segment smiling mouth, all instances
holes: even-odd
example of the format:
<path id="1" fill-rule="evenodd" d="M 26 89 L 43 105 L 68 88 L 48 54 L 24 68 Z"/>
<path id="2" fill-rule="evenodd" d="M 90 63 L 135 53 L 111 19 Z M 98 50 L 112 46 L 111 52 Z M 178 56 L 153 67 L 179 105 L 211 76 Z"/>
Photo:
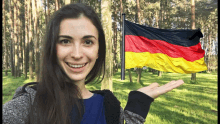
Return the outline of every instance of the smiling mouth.
<path id="1" fill-rule="evenodd" d="M 74 68 L 80 68 L 84 67 L 87 63 L 83 64 L 78 64 L 74 65 L 69 63 L 66 63 L 69 67 Z"/>

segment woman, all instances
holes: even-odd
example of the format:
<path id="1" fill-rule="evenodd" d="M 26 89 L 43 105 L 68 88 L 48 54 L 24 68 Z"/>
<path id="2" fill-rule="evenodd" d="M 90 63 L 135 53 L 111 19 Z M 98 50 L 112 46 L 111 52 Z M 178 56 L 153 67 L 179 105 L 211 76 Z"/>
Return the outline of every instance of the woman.
<path id="1" fill-rule="evenodd" d="M 120 107 L 120 103 L 110 90 L 104 90 L 90 91 L 84 86 L 89 82 L 94 81 L 99 82 L 103 80 L 105 69 L 105 53 L 106 49 L 104 32 L 100 22 L 95 12 L 89 7 L 82 4 L 69 4 L 56 11 L 48 24 L 44 47 L 41 72 L 38 81 L 30 83 L 18 88 L 12 100 L 4 104 L 3 109 L 3 123 L 18 124 L 32 123 L 41 124 L 68 124 L 72 123 L 77 124 L 117 124 L 126 122 L 128 124 L 144 123 L 146 117 L 151 103 L 157 97 L 183 84 L 183 80 L 173 81 L 161 87 L 156 83 L 151 84 L 150 86 L 141 88 L 136 91 L 132 91 L 129 93 L 128 102 L 124 110 Z"/>

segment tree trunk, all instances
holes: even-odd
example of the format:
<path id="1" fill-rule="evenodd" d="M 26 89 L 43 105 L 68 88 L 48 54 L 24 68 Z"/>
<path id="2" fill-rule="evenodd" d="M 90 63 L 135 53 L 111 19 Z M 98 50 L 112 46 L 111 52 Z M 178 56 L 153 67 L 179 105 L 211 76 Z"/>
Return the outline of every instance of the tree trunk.
<path id="1" fill-rule="evenodd" d="M 135 23 L 139 22 L 137 23 L 141 24 L 141 20 L 140 11 L 140 4 L 139 0 L 135 1 L 138 3 L 136 3 L 137 9 L 137 13 L 136 11 L 137 15 L 137 20 L 136 18 L 137 22 Z M 140 83 L 141 83 L 141 76 L 142 68 L 137 68 L 138 75 L 137 82 Z"/>
<path id="2" fill-rule="evenodd" d="M 117 57 L 117 42 L 118 44 L 117 37 L 118 32 L 117 29 L 117 24 L 116 26 L 116 32 L 115 36 L 116 34 L 115 38 L 116 37 L 115 50 L 115 59 L 116 65 L 115 72 L 118 72 L 118 65 L 119 65 Z"/>
<path id="3" fill-rule="evenodd" d="M 22 46 L 22 19 L 20 15 L 21 15 L 21 6 L 22 8 L 21 3 L 20 1 L 17 1 L 17 7 L 18 5 L 17 10 L 18 14 L 17 12 L 18 16 L 17 14 L 18 20 L 18 30 L 17 28 L 18 36 L 18 77 L 21 77 L 22 72 L 22 68 L 23 64 L 22 57 L 23 53 L 21 52 L 23 51 Z"/>
<path id="4" fill-rule="evenodd" d="M 191 28 L 194 29 L 195 29 L 195 0 L 191 0 Z"/>
<path id="5" fill-rule="evenodd" d="M 5 0 L 3 0 L 2 7 L 3 5 L 3 30 L 4 28 L 3 34 L 3 38 L 4 48 L 4 52 L 3 50 L 4 56 L 3 56 L 5 59 L 4 58 L 5 62 L 5 66 L 4 64 L 5 68 L 5 76 L 9 75 L 7 73 L 8 65 L 7 67 L 8 63 L 7 57 L 8 59 L 7 49 L 6 34 L 6 26 L 5 11 Z"/>
<path id="6" fill-rule="evenodd" d="M 40 59 L 41 61 L 40 56 L 40 34 L 39 36 L 40 32 L 40 20 L 39 22 L 40 15 L 40 11 L 39 13 L 40 7 L 40 1 L 38 0 L 36 0 L 37 4 L 37 24 L 36 28 L 37 36 L 36 34 L 37 39 L 35 40 L 37 40 L 36 47 L 36 59 L 37 57 L 36 64 L 37 62 L 36 67 L 36 75 L 37 73 L 36 79 L 40 78 L 39 77 L 40 69 Z"/>
<path id="7" fill-rule="evenodd" d="M 13 15 L 12 11 L 13 12 L 12 8 L 13 10 L 13 2 L 11 1 L 9 1 L 10 6 L 9 4 L 10 19 L 9 17 L 10 21 L 10 28 L 11 36 L 10 40 L 11 38 L 10 43 L 10 47 L 11 45 L 10 52 L 11 66 L 11 72 L 12 76 L 16 75 L 14 73 L 15 68 L 14 65 L 14 41 L 13 36 L 14 38 L 14 31 L 13 33 L 14 29 L 14 25 L 12 20 L 14 20 Z"/>
<path id="8" fill-rule="evenodd" d="M 19 60 L 18 51 L 19 50 L 18 45 L 19 47 L 18 38 L 18 31 L 17 33 L 18 24 L 17 19 L 18 21 L 17 14 L 17 1 L 16 0 L 12 1 L 14 2 L 14 31 L 15 37 L 14 35 L 15 47 L 15 73 L 14 77 L 17 78 L 18 76 L 19 61 L 17 60 Z"/>
<path id="9" fill-rule="evenodd" d="M 31 31 L 32 27 L 32 19 L 31 21 L 32 17 L 31 14 L 32 16 L 31 7 L 31 0 L 29 0 L 28 3 L 29 16 L 28 20 L 29 18 L 29 31 L 28 29 L 29 35 L 29 39 L 28 37 L 29 41 L 29 78 L 31 81 L 34 77 L 33 76 L 33 52 L 32 37 L 32 29 Z"/>
<path id="10" fill-rule="evenodd" d="M 159 27 L 162 28 L 163 20 L 163 5 L 162 0 L 160 0 L 160 4 L 159 17 Z"/>
<path id="11" fill-rule="evenodd" d="M 191 0 L 191 28 L 194 29 L 195 29 L 195 1 L 193 0 Z M 192 73 L 191 76 L 191 80 L 195 81 L 196 79 L 196 73 Z"/>
<path id="12" fill-rule="evenodd" d="M 28 7 L 28 0 L 25 0 L 25 38 L 24 53 L 24 61 L 25 59 L 24 66 L 24 71 L 25 79 L 27 79 L 28 64 L 28 57 L 29 49 L 28 51 L 29 47 L 29 44 L 28 43 L 29 39 L 28 34 L 28 26 L 29 24 L 28 19 L 29 15 L 28 10 L 29 12 Z"/>
<path id="13" fill-rule="evenodd" d="M 131 84 L 133 82 L 131 73 L 131 69 L 128 69 L 130 82 Z"/>
<path id="14" fill-rule="evenodd" d="M 158 76 L 161 77 L 162 76 L 162 72 L 160 71 L 158 71 Z"/>
<path id="15" fill-rule="evenodd" d="M 106 70 L 105 77 L 103 81 L 102 82 L 101 89 L 108 89 L 113 92 L 112 76 L 113 74 L 113 64 L 112 47 L 112 30 L 111 13 L 111 0 L 102 0 L 101 7 L 102 19 L 101 19 L 104 30 L 105 29 L 104 31 L 106 39 L 106 64 L 105 62 Z"/>
<path id="16" fill-rule="evenodd" d="M 208 72 L 211 72 L 211 51 L 212 53 L 211 46 L 211 32 L 209 32 L 208 35 L 208 44 L 209 48 L 208 53 L 208 64 L 207 67 L 208 65 L 207 69 L 208 67 Z"/>
<path id="17" fill-rule="evenodd" d="M 71 3 L 71 0 L 64 0 L 65 5 L 66 5 Z"/>
<path id="18" fill-rule="evenodd" d="M 113 28 L 114 30 L 114 36 L 113 40 L 114 38 L 114 42 L 113 53 L 114 57 L 113 57 L 114 59 L 113 62 L 114 60 L 113 71 L 115 74 L 117 71 L 117 63 L 118 65 L 117 58 L 117 24 L 116 26 L 117 18 L 116 20 L 117 16 L 117 11 L 115 11 L 113 16 L 114 16 Z M 116 7 L 115 9 L 117 9 Z"/>
<path id="19" fill-rule="evenodd" d="M 47 18 L 47 9 L 46 11 L 47 7 L 47 0 L 44 0 L 44 8 L 45 12 L 44 10 L 45 14 L 45 22 L 47 28 L 48 19 Z"/>
<path id="20" fill-rule="evenodd" d="M 59 5 L 58 0 L 55 0 L 55 10 L 56 12 L 59 8 Z"/>
<path id="21" fill-rule="evenodd" d="M 141 20 L 140 11 L 140 4 L 139 0 L 136 0 L 137 12 L 137 20 L 139 24 L 141 24 Z"/>
<path id="22" fill-rule="evenodd" d="M 138 75 L 137 82 L 140 83 L 141 83 L 141 78 L 142 68 L 137 68 Z"/>
<path id="23" fill-rule="evenodd" d="M 123 10 L 123 5 L 122 0 L 120 0 L 120 13 L 121 11 L 120 18 L 121 16 L 120 25 L 120 29 L 122 32 L 122 24 L 123 20 L 122 16 Z"/>
<path id="24" fill-rule="evenodd" d="M 156 13 L 156 27 L 159 28 L 160 28 L 159 25 L 160 27 L 159 22 L 159 18 L 157 10 Z M 161 77 L 162 76 L 162 72 L 160 71 L 158 71 L 158 76 Z"/>
<path id="25" fill-rule="evenodd" d="M 47 0 L 47 22 L 49 22 L 50 18 L 50 9 L 49 0 Z"/>
<path id="26" fill-rule="evenodd" d="M 22 54 L 22 73 L 25 74 L 25 15 L 24 18 L 22 20 L 22 42 L 21 40 L 22 44 L 22 52 L 21 50 Z M 24 12 L 25 14 L 25 9 Z"/>
<path id="27" fill-rule="evenodd" d="M 39 59 L 40 61 L 39 56 L 39 24 L 38 26 L 39 20 L 39 13 L 38 11 L 39 9 L 37 5 L 38 5 L 36 1 L 37 0 L 32 0 L 32 10 L 33 16 L 34 28 L 34 32 L 33 36 L 34 35 L 33 39 L 35 48 L 34 50 L 35 56 L 35 81 L 37 81 L 39 72 Z"/>
<path id="28" fill-rule="evenodd" d="M 123 10 L 123 4 L 122 0 L 120 0 L 120 22 L 119 20 L 120 24 L 120 31 L 122 32 L 122 28 L 123 16 L 122 15 L 124 11 Z M 119 40 L 120 46 L 120 55 L 121 63 L 120 64 L 122 68 L 122 63 L 121 65 L 122 61 L 122 51 L 121 53 L 122 49 L 122 33 L 120 33 L 119 35 L 121 38 L 120 42 Z M 130 78 L 130 77 L 129 76 L 129 78 Z"/>

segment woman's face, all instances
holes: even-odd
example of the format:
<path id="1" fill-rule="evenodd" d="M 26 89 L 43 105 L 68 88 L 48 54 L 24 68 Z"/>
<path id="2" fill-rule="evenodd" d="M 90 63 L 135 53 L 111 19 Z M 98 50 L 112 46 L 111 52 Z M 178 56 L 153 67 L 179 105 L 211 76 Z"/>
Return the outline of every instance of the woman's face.
<path id="1" fill-rule="evenodd" d="M 58 61 L 60 65 L 65 72 L 74 82 L 85 81 L 86 76 L 87 76 L 92 69 L 95 64 L 96 60 L 98 57 L 99 44 L 98 37 L 98 31 L 96 28 L 89 19 L 83 16 L 76 19 L 65 19 L 61 21 L 60 28 L 59 38 L 58 42 L 56 46 Z"/>

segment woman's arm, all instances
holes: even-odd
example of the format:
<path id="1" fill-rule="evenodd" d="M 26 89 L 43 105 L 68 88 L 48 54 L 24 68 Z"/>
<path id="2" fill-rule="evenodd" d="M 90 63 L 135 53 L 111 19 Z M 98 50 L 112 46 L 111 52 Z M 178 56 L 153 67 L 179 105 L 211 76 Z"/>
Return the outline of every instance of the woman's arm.
<path id="1" fill-rule="evenodd" d="M 175 88 L 179 87 L 180 85 L 184 84 L 183 80 L 179 80 L 175 81 L 171 81 L 168 83 L 164 85 L 159 87 L 159 84 L 157 83 L 153 83 L 146 87 L 141 88 L 136 91 L 139 91 L 149 96 L 154 99 L 158 97 L 158 96 L 166 93 L 174 89 Z"/>
<path id="2" fill-rule="evenodd" d="M 146 87 L 141 88 L 136 91 L 131 91 L 129 94 L 128 101 L 126 106 L 124 110 L 121 108 L 120 120 L 120 124 L 124 124 L 124 119 L 126 123 L 127 124 L 143 124 L 145 121 L 145 119 L 149 111 L 150 105 L 154 100 L 154 99 L 158 97 L 158 96 L 170 91 L 175 88 L 178 87 L 184 83 L 183 80 L 179 80 L 177 81 L 172 81 L 164 85 L 159 87 L 159 84 L 157 83 L 153 83 L 150 85 Z"/>

